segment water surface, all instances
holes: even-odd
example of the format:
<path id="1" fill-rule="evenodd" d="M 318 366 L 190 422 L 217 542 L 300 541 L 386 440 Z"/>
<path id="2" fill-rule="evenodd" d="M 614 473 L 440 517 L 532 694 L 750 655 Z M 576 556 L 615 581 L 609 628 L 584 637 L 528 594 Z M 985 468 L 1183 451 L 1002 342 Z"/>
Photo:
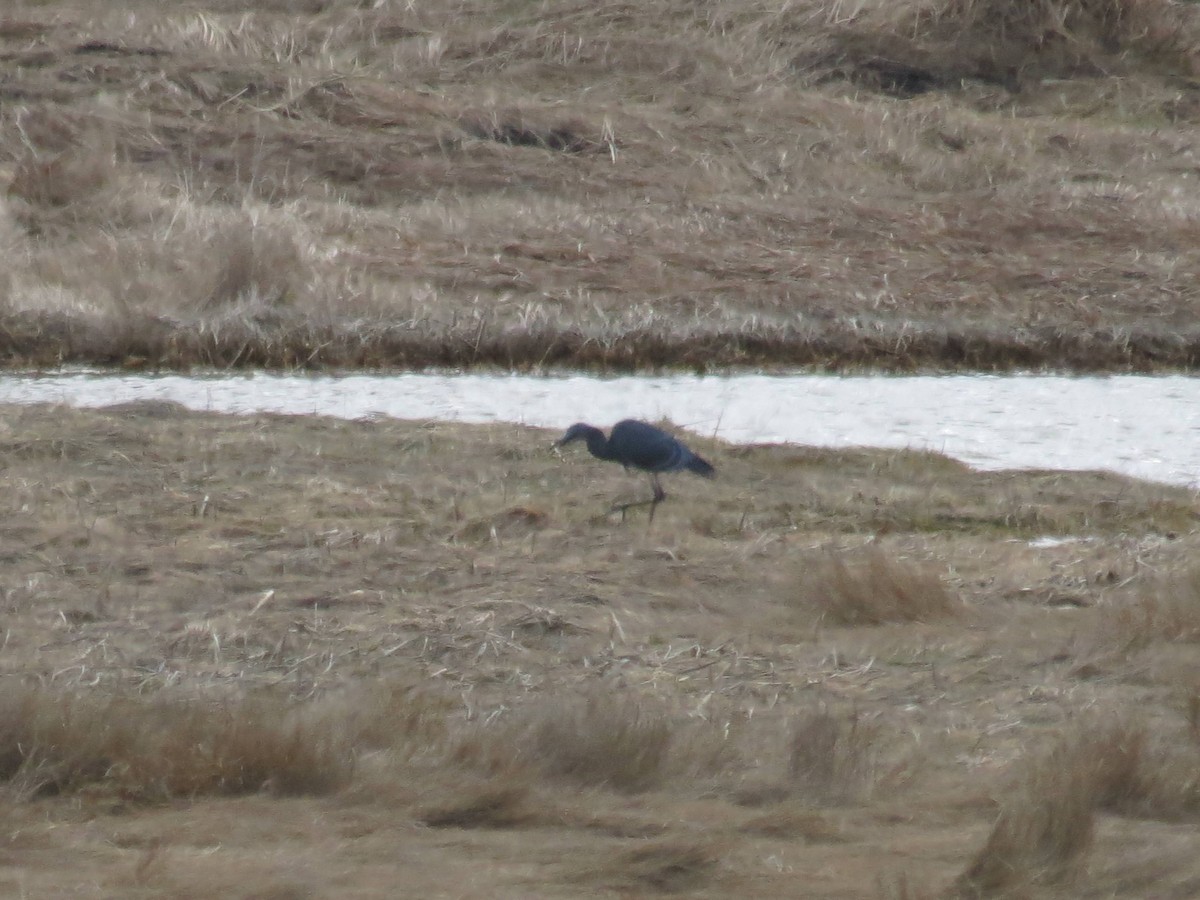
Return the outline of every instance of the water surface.
<path id="1" fill-rule="evenodd" d="M 194 409 L 235 413 L 278 412 L 357 418 L 376 415 L 479 423 L 501 421 L 560 429 L 579 419 L 606 426 L 623 417 L 666 418 L 682 428 L 734 442 L 790 442 L 813 445 L 934 449 L 983 468 L 1107 469 L 1169 483 L 1196 485 L 1200 480 L 1200 380 L 1183 376 L 862 376 L 776 375 L 595 377 L 582 375 L 414 374 L 319 376 L 263 374 L 193 376 L 70 373 L 0 376 L 0 402 L 55 402 L 95 407 L 140 399 L 171 399 Z"/>

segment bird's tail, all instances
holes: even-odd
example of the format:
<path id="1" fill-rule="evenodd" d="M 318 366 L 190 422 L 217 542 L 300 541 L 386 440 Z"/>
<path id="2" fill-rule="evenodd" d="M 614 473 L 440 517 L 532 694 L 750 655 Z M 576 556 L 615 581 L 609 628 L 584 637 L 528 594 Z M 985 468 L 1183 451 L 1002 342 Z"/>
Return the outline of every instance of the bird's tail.
<path id="1" fill-rule="evenodd" d="M 702 458 L 693 454 L 692 458 L 686 463 L 685 467 L 690 471 L 698 475 L 708 478 L 714 477 L 716 470 L 712 465 Z"/>

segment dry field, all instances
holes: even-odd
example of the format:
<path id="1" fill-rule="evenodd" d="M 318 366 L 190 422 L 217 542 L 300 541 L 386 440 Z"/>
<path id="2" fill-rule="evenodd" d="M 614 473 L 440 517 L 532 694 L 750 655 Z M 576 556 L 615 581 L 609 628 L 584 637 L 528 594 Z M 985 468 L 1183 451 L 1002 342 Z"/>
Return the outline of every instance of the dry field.
<path id="1" fill-rule="evenodd" d="M 198 414 L 164 403 L 85 411 L 48 407 L 6 408 L 0 418 L 0 896 L 38 898 L 638 897 L 1069 898 L 1194 897 L 1200 888 L 1200 575 L 1194 494 L 1100 473 L 976 472 L 934 453 L 727 445 L 696 435 L 690 441 L 719 467 L 717 481 L 674 475 L 652 527 L 634 510 L 624 524 L 605 510 L 648 491 L 647 482 L 579 452 L 552 453 L 551 434 L 529 428 Z"/>
<path id="2" fill-rule="evenodd" d="M 636 897 L 1003 898 L 1189 898 L 1200 895 L 1200 510 L 1194 492 L 1097 473 L 976 472 L 937 454 L 692 443 L 719 467 L 716 481 L 674 476 L 654 523 L 604 514 L 649 486 L 534 429 L 287 417 L 231 418 L 148 404 L 100 410 L 0 408 L 0 897 L 50 898 Z M 1200 358 L 1200 5 L 1159 0 L 542 0 L 127 0 L 12 0 L 0 19 L 0 366 L 92 364 L 138 368 L 480 365 L 706 369 L 728 365 L 1106 371 L 1196 368 Z"/>
<path id="3" fill-rule="evenodd" d="M 1200 357 L 1197 299 L 1200 87 L 1200 6 L 1169 0 L 448 0 L 8 0 L 0 20 L 0 361 L 16 366 L 66 362 L 139 366 L 565 365 L 615 369 L 708 368 L 734 364 L 1008 369 L 1044 365 L 1079 370 L 1195 368 Z"/>

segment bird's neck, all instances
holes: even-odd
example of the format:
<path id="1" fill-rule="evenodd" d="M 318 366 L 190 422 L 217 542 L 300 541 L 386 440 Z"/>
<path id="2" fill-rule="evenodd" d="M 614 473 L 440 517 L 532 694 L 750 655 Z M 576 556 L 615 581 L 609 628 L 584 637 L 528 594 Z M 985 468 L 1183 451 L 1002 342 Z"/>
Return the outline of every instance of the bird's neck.
<path id="1" fill-rule="evenodd" d="M 595 428 L 590 428 L 586 434 L 586 445 L 590 453 L 595 457 L 604 460 L 611 460 L 613 457 L 608 445 L 608 441 L 603 432 Z"/>

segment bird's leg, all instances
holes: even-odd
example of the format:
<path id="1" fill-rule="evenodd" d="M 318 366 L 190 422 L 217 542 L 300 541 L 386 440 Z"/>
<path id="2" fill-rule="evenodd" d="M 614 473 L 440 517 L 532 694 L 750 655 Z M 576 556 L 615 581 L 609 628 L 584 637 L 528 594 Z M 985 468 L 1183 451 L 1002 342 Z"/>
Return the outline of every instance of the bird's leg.
<path id="1" fill-rule="evenodd" d="M 650 473 L 653 495 L 652 499 L 614 505 L 609 512 L 621 512 L 623 524 L 626 519 L 627 509 L 650 505 L 649 522 L 652 523 L 657 505 L 668 497 L 659 482 L 658 473 Z"/>
<path id="2" fill-rule="evenodd" d="M 651 482 L 653 490 L 653 498 L 650 502 L 650 509 L 648 519 L 648 527 L 652 524 L 656 510 L 658 504 L 666 498 L 666 494 L 661 485 L 657 473 L 651 473 Z"/>
<path id="3" fill-rule="evenodd" d="M 610 513 L 620 512 L 622 517 L 622 523 L 626 518 L 626 511 L 629 509 L 656 504 L 658 501 L 652 499 L 648 500 L 637 501 L 621 504 L 617 504 L 611 507 Z"/>

